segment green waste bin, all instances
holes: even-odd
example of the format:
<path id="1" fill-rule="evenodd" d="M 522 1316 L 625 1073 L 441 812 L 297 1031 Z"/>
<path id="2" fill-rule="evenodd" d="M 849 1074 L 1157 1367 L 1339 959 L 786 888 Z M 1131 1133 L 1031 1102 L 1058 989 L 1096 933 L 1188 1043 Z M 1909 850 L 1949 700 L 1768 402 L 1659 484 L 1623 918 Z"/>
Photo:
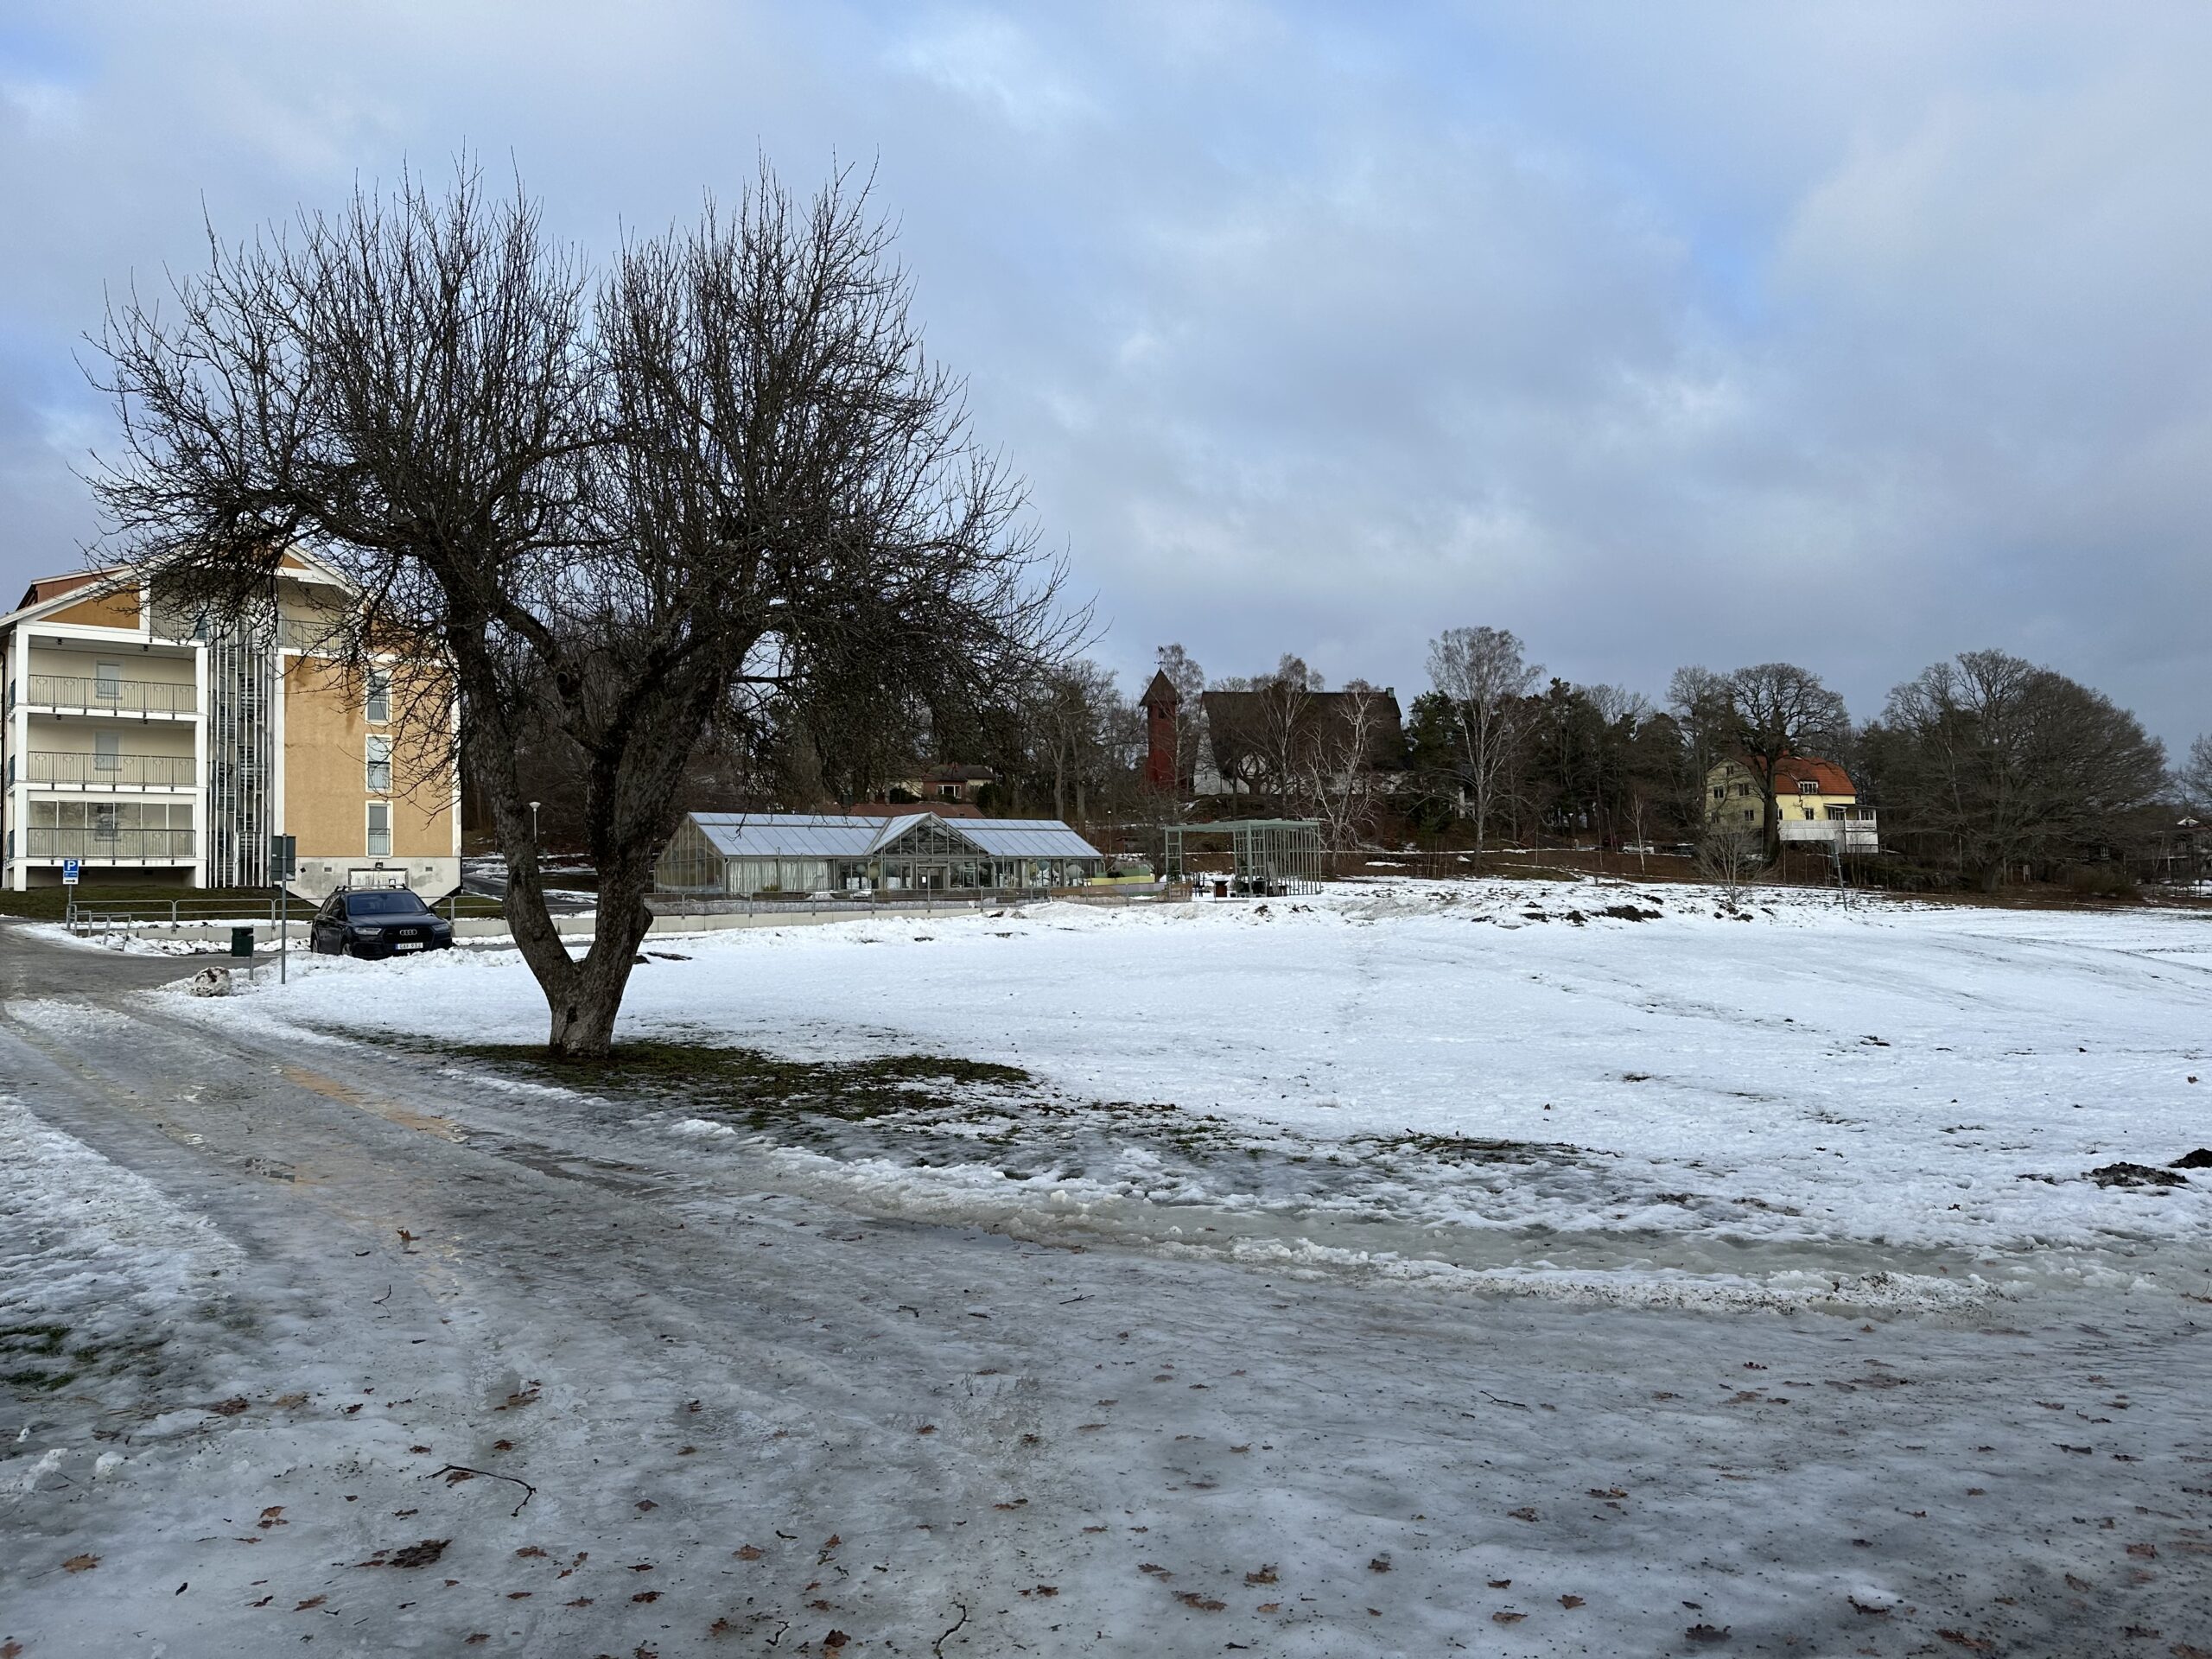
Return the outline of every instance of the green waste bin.
<path id="1" fill-rule="evenodd" d="M 230 954 L 236 957 L 252 957 L 255 948 L 254 930 L 250 925 L 232 927 Z"/>

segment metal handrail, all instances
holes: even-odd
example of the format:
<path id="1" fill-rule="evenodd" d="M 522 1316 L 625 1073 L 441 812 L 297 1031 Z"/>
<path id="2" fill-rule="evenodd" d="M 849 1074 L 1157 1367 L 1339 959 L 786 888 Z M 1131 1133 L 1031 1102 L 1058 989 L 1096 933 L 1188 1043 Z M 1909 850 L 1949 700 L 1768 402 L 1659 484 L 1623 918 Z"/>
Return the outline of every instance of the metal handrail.
<path id="1" fill-rule="evenodd" d="M 35 707 L 142 714 L 189 714 L 197 712 L 196 687 L 190 683 L 34 674 L 28 676 L 27 702 Z"/>
<path id="2" fill-rule="evenodd" d="M 197 782 L 194 757 L 125 753 L 104 755 L 78 752 L 33 751 L 26 755 L 28 780 L 33 783 L 188 787 Z"/>

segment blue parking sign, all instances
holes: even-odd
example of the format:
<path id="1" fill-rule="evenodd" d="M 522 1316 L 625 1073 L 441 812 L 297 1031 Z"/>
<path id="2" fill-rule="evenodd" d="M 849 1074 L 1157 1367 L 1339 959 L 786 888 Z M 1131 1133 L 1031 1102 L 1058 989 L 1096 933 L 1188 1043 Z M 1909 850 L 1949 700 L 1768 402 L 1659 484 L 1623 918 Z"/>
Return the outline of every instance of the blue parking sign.
<path id="1" fill-rule="evenodd" d="M 79 884 L 81 862 L 76 858 L 67 858 L 63 861 L 62 872 L 62 880 L 65 885 Z"/>

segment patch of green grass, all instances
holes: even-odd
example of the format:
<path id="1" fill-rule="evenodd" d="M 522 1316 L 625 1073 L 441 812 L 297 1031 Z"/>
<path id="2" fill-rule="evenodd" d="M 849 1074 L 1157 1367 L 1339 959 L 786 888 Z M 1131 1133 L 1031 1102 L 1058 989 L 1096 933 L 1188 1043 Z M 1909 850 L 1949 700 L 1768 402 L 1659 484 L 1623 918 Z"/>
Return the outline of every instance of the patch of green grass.
<path id="1" fill-rule="evenodd" d="M 741 1118 L 756 1129 L 768 1128 L 780 1120 L 814 1118 L 853 1122 L 930 1109 L 963 1108 L 972 1103 L 976 1090 L 1035 1089 L 1038 1080 L 1022 1068 L 950 1056 L 912 1054 L 849 1061 L 817 1062 L 779 1058 L 753 1049 L 664 1039 L 625 1041 L 604 1059 L 564 1059 L 536 1045 L 456 1044 L 412 1039 L 403 1046 L 454 1061 L 474 1064 L 522 1080 L 575 1089 L 611 1099 L 683 1104 L 687 1109 Z"/>
<path id="2" fill-rule="evenodd" d="M 7 1358 L 44 1359 L 61 1357 L 69 1328 L 54 1323 L 0 1326 L 0 1355 Z M 0 1382 L 12 1388 L 35 1392 L 53 1392 L 75 1380 L 75 1371 L 50 1371 L 42 1368 L 23 1367 L 0 1375 Z"/>
<path id="3" fill-rule="evenodd" d="M 12 1387 L 35 1392 L 53 1392 L 75 1380 L 76 1372 L 48 1372 L 35 1370 L 20 1370 L 0 1376 L 0 1382 Z"/>

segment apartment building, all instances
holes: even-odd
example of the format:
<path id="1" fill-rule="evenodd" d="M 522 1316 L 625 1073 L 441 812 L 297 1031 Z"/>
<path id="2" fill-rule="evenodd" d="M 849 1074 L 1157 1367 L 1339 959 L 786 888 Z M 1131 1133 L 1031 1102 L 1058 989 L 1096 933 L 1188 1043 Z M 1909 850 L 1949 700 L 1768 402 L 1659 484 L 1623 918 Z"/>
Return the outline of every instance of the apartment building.
<path id="1" fill-rule="evenodd" d="M 118 883 L 219 888 L 267 886 L 271 836 L 296 836 L 299 864 L 293 891 L 313 899 L 341 886 L 407 885 L 433 899 L 460 885 L 458 785 L 445 766 L 409 767 L 410 745 L 395 718 L 394 684 L 433 671 L 392 652 L 360 683 L 316 649 L 351 598 L 344 582 L 306 556 L 287 555 L 261 616 L 221 620 L 192 617 L 162 605 L 123 568 L 39 580 L 0 621 L 0 662 L 5 671 L 4 717 L 0 717 L 0 840 L 5 842 L 0 877 L 10 889 L 58 884 L 73 859 L 85 887 Z"/>

